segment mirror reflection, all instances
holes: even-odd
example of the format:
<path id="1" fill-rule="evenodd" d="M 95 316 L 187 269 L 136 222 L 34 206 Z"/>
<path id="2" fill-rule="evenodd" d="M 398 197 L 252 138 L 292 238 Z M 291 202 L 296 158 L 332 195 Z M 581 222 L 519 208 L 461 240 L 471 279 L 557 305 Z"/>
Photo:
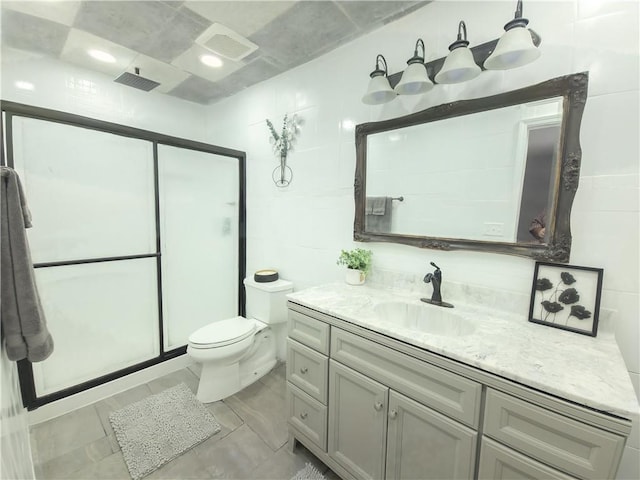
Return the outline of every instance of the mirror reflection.
<path id="1" fill-rule="evenodd" d="M 369 135 L 367 139 L 367 196 L 365 210 L 365 231 L 508 242 L 543 242 L 548 206 L 553 207 L 552 171 L 557 159 L 563 102 L 561 97 L 537 102 L 532 102 Z"/>
<path id="2" fill-rule="evenodd" d="M 581 73 L 553 79 L 534 86 L 485 98 L 450 103 L 395 119 L 358 125 L 356 132 L 357 161 L 356 176 L 356 216 L 354 224 L 354 239 L 361 241 L 386 241 L 440 249 L 464 248 L 522 255 L 550 260 L 567 261 L 570 249 L 570 212 L 578 181 L 580 164 L 579 127 L 586 97 L 587 73 Z"/>

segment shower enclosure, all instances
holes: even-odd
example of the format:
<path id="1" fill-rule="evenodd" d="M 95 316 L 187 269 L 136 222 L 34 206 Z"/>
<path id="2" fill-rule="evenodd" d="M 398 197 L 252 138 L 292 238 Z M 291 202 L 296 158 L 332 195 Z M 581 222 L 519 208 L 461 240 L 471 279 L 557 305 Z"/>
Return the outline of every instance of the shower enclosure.
<path id="1" fill-rule="evenodd" d="M 28 232 L 37 282 L 50 331 L 55 343 L 54 353 L 43 363 L 18 362 L 25 406 L 31 409 L 185 353 L 189 333 L 212 321 L 244 314 L 244 296 L 241 282 L 245 273 L 245 156 L 242 152 L 59 112 L 6 102 L 2 104 L 6 163 L 19 173 L 35 225 Z"/>

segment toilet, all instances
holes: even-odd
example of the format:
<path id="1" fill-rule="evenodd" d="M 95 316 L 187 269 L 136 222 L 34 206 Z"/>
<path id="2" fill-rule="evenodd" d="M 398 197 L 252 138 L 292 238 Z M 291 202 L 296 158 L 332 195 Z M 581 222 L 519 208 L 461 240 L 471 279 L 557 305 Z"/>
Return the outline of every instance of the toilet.
<path id="1" fill-rule="evenodd" d="M 293 291 L 293 283 L 281 279 L 271 282 L 261 283 L 247 277 L 244 281 L 246 293 L 246 318 L 239 316 L 213 322 L 193 332 L 188 339 L 187 355 L 203 365 L 196 398 L 204 403 L 214 402 L 234 394 L 263 376 L 271 370 L 276 363 L 277 342 L 275 330 L 287 320 L 286 294 Z"/>

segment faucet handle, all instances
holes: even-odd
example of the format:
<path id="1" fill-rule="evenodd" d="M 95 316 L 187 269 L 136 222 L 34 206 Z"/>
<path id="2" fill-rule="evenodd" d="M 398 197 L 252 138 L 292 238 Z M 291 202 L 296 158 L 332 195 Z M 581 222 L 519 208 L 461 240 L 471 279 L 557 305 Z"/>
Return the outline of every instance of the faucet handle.
<path id="1" fill-rule="evenodd" d="M 430 265 L 434 267 L 438 270 L 440 270 L 440 266 L 439 268 L 435 263 L 431 261 L 430 264 Z"/>

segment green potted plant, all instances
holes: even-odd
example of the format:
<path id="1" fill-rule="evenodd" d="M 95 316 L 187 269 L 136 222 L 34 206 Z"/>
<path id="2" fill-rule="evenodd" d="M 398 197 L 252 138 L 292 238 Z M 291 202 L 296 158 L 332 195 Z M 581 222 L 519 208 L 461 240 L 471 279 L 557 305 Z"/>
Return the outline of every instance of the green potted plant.
<path id="1" fill-rule="evenodd" d="M 338 265 L 345 265 L 347 268 L 345 279 L 347 284 L 356 285 L 362 285 L 365 281 L 366 275 L 370 269 L 371 265 L 372 251 L 359 248 L 356 248 L 352 250 L 342 250 L 337 262 Z"/>

